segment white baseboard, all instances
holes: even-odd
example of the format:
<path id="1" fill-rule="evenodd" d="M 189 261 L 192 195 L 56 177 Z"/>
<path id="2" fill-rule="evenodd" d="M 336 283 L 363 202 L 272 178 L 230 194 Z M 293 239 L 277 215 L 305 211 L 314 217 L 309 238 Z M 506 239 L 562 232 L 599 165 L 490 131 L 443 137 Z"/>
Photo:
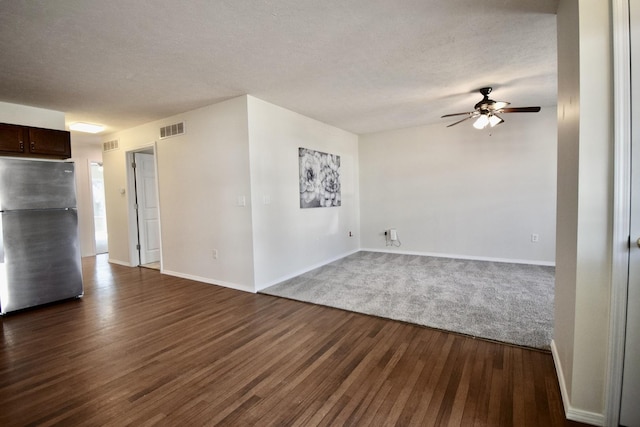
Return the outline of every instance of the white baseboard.
<path id="1" fill-rule="evenodd" d="M 233 289 L 247 292 L 254 293 L 254 290 L 249 286 L 213 279 L 192 275 L 182 273 L 168 270 L 162 270 L 160 273 L 172 276 L 186 279 L 205 283 L 229 288 Z"/>
<path id="2" fill-rule="evenodd" d="M 205 283 L 229 288 L 246 292 L 255 293 L 255 291 L 249 286 L 232 283 L 219 280 L 213 279 L 192 275 L 182 273 L 164 269 L 160 273 L 172 276 Z M 111 263 L 128 267 L 133 267 L 129 263 L 118 260 L 113 259 L 109 259 L 108 262 Z"/>
<path id="3" fill-rule="evenodd" d="M 532 260 L 510 259 L 503 258 L 485 257 L 471 256 L 467 255 L 449 254 L 425 252 L 383 249 L 373 248 L 361 248 L 360 251 L 364 251 L 386 253 L 391 253 L 407 255 L 429 256 L 434 257 L 472 260 L 507 263 L 532 265 L 549 266 L 555 266 L 555 262 Z"/>
<path id="4" fill-rule="evenodd" d="M 109 257 L 108 262 L 113 264 L 120 265 L 128 267 L 134 267 L 128 262 L 122 261 L 110 258 Z"/>
<path id="5" fill-rule="evenodd" d="M 551 342 L 551 350 L 561 392 L 562 399 L 565 411 L 565 415 L 568 420 L 580 422 L 596 426 L 605 426 L 605 416 L 602 414 L 592 412 L 573 408 L 571 404 L 566 385 L 565 378 L 555 342 L 553 339 Z"/>
<path id="6" fill-rule="evenodd" d="M 357 249 L 341 255 L 331 258 L 297 271 L 293 272 L 267 283 L 261 285 L 254 290 L 251 286 L 243 285 L 230 282 L 193 275 L 183 273 L 164 269 L 163 268 L 160 273 L 172 276 L 225 287 L 237 290 L 253 293 L 259 292 L 261 290 L 279 283 L 286 280 L 293 278 L 310 271 L 358 252 L 361 250 Z M 128 267 L 132 267 L 130 264 L 119 260 L 109 259 L 110 263 L 116 264 Z"/>
<path id="7" fill-rule="evenodd" d="M 280 277 L 269 282 L 256 285 L 256 292 L 258 292 L 269 287 L 298 276 L 320 267 L 348 256 L 361 251 L 361 249 L 356 249 L 340 255 L 320 262 L 313 265 L 297 271 L 288 274 Z"/>

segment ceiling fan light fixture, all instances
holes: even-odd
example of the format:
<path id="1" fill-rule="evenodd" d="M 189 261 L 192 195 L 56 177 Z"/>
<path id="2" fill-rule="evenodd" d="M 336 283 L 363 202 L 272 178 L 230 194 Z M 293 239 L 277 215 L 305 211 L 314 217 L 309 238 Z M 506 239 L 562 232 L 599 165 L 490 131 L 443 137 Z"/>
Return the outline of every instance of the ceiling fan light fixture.
<path id="1" fill-rule="evenodd" d="M 497 115 L 491 115 L 488 120 L 490 126 L 493 127 L 505 121 Z"/>
<path id="2" fill-rule="evenodd" d="M 485 114 L 481 114 L 478 118 L 473 124 L 474 128 L 479 129 L 484 129 L 490 122 L 489 116 Z"/>
<path id="3" fill-rule="evenodd" d="M 496 101 L 495 103 L 494 101 L 493 108 L 494 110 L 498 110 L 502 109 L 506 107 L 511 103 L 508 102 L 500 101 Z"/>

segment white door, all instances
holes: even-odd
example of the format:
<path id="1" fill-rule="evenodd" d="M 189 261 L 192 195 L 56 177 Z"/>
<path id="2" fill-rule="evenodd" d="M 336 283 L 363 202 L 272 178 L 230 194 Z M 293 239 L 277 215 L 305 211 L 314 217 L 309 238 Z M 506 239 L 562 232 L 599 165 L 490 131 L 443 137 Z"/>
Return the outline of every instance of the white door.
<path id="1" fill-rule="evenodd" d="M 640 295 L 640 232 L 640 0 L 630 0 L 631 66 L 632 93 L 631 98 L 632 107 L 631 134 L 632 157 L 631 172 L 631 246 L 629 262 L 629 274 L 625 347 L 622 396 L 620 419 L 620 424 L 627 427 L 640 426 Z"/>
<path id="2" fill-rule="evenodd" d="M 156 179 L 154 155 L 143 153 L 134 153 L 136 188 L 136 196 L 138 211 L 138 221 L 140 252 L 140 265 L 148 264 L 160 260 L 160 242 L 159 213 L 156 189 Z"/>

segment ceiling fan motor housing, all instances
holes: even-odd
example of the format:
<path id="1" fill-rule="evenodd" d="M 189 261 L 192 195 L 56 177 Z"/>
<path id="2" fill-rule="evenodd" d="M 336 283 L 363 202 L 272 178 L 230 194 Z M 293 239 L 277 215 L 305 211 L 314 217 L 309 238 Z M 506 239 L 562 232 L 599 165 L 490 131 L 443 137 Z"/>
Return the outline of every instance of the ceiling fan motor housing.
<path id="1" fill-rule="evenodd" d="M 494 107 L 495 101 L 488 98 L 488 95 L 491 93 L 492 89 L 491 87 L 486 87 L 479 90 L 482 95 L 483 95 L 483 99 L 474 106 L 474 109 L 479 111 L 481 115 L 482 114 L 488 114 L 490 110 L 495 109 L 491 107 Z"/>

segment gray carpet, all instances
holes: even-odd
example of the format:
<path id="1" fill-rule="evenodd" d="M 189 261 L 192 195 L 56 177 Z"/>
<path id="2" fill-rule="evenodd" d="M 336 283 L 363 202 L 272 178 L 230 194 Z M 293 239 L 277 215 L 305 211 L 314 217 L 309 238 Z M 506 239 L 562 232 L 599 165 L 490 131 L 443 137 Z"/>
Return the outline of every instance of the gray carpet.
<path id="1" fill-rule="evenodd" d="M 266 289 L 261 293 L 383 317 L 512 344 L 548 350 L 552 339 L 555 271 L 553 267 L 371 252 L 362 251 Z"/>

